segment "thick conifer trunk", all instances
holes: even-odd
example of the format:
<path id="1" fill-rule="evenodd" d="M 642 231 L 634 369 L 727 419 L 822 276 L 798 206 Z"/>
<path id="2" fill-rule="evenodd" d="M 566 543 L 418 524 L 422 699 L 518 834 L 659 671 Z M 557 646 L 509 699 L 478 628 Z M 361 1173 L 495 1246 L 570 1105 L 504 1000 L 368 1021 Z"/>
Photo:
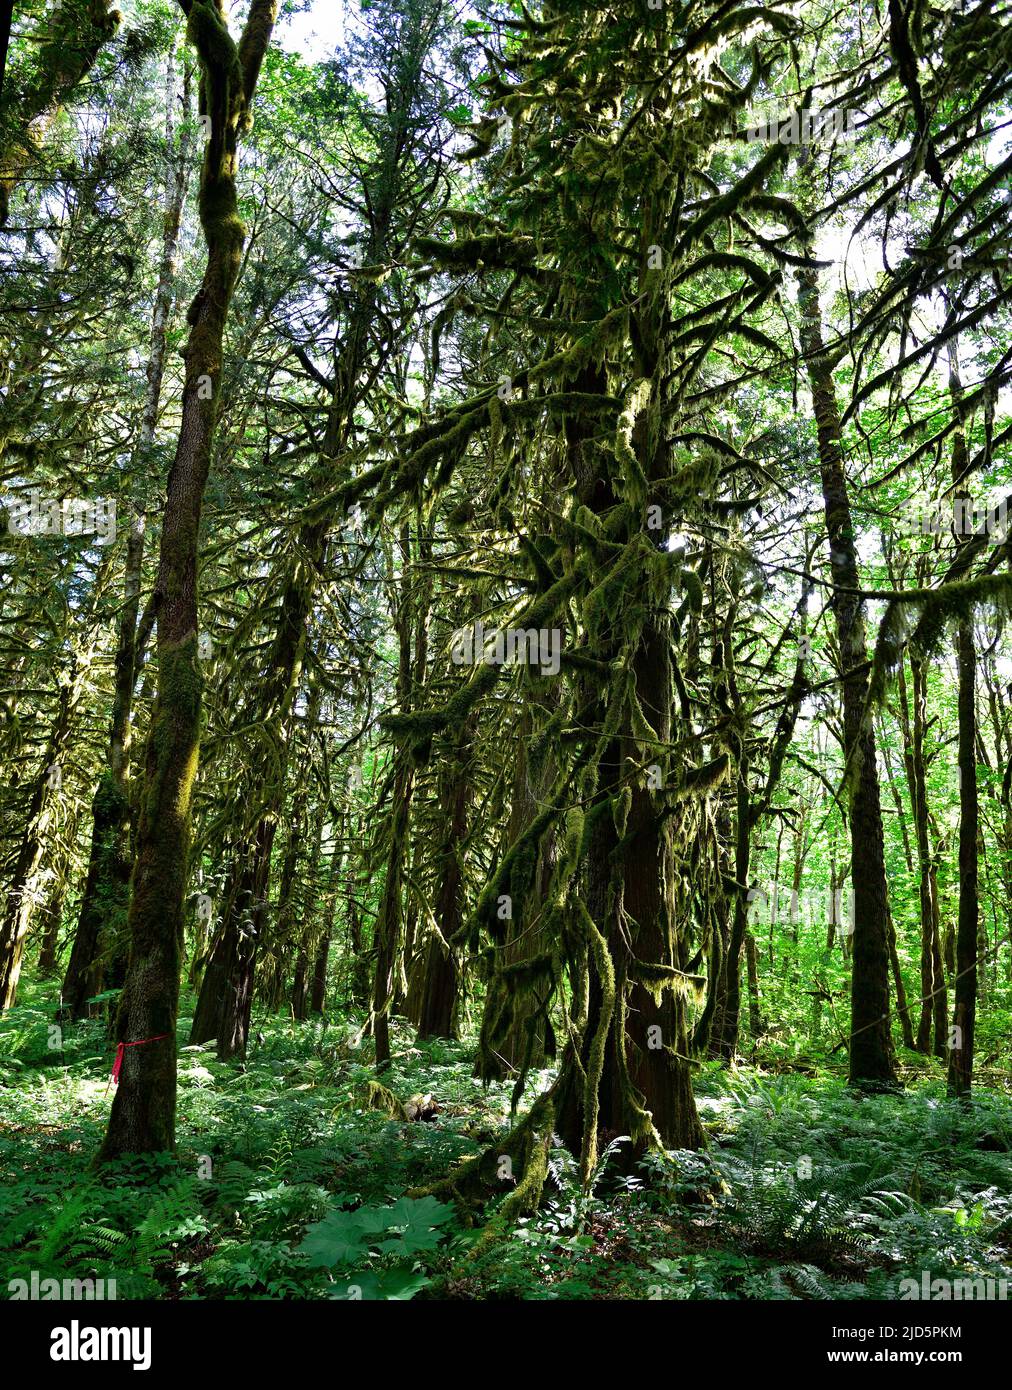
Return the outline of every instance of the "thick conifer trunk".
<path id="1" fill-rule="evenodd" d="M 594 823 L 586 864 L 588 1018 L 578 1056 L 569 1042 L 557 1082 L 555 1108 L 559 1133 L 580 1159 L 586 1183 L 601 1143 L 622 1134 L 635 1141 L 621 1161 L 629 1165 L 654 1133 L 665 1147 L 698 1149 L 703 1141 L 691 1085 L 684 995 L 680 986 L 666 987 L 658 998 L 634 977 L 638 968 L 684 971 L 670 818 L 659 815 L 656 794 L 641 777 L 632 781 L 621 854 L 614 814 L 599 815 Z M 663 749 L 671 738 L 674 695 L 670 619 L 667 604 L 648 603 L 633 661 L 636 694 L 646 720 Z M 610 483 L 597 477 L 585 452 L 586 427 L 576 420 L 567 426 L 570 466 L 580 494 L 595 512 L 605 514 L 615 500 Z M 631 729 L 608 743 L 598 763 L 596 797 L 613 799 L 627 783 L 621 773 L 627 757 L 638 763 L 637 741 Z M 632 433 L 647 480 L 659 478 L 663 464 L 644 409 Z M 601 661 L 615 659 L 621 634 L 611 622 L 602 625 L 593 654 Z M 597 703 L 585 721 L 590 728 L 607 728 L 608 696 L 593 682 Z M 579 384 L 587 392 L 603 388 L 600 375 L 590 370 Z M 645 372 L 649 373 L 648 332 L 654 325 L 643 324 L 641 344 Z M 596 1094 L 592 1079 L 599 1069 Z"/>
<path id="2" fill-rule="evenodd" d="M 463 921 L 463 856 L 467 834 L 467 815 L 471 794 L 471 768 L 470 745 L 474 730 L 473 722 L 468 721 L 457 740 L 440 781 L 439 800 L 446 814 L 445 832 L 440 846 L 438 883 L 434 905 L 434 916 L 440 935 L 430 934 L 421 954 L 416 1016 L 419 1039 L 434 1037 L 451 1038 L 456 1036 L 456 1012 L 459 978 L 454 949 L 447 945 L 456 935 Z"/>

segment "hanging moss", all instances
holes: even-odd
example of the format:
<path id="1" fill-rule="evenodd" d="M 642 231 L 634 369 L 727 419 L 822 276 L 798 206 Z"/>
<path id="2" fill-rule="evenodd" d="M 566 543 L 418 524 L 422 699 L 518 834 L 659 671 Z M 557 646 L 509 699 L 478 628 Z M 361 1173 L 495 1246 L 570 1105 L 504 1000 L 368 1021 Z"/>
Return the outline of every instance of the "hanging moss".
<path id="1" fill-rule="evenodd" d="M 587 1055 L 583 1105 L 583 1146 L 581 1156 L 581 1177 L 585 1188 L 589 1189 L 597 1160 L 598 1119 L 600 1106 L 600 1084 L 604 1069 L 605 1055 L 616 998 L 616 973 L 607 944 L 582 900 L 577 898 L 576 909 L 587 936 L 588 944 L 596 969 L 601 991 L 597 1026 Z"/>
<path id="2" fill-rule="evenodd" d="M 891 597 L 879 626 L 869 682 L 866 718 L 883 704 L 891 681 L 899 669 L 907 642 L 922 661 L 936 653 L 951 622 L 972 618 L 978 607 L 991 605 L 1002 619 L 1012 614 L 1012 574 L 1006 572 L 940 584 L 937 588 L 910 590 Z"/>
<path id="3" fill-rule="evenodd" d="M 632 790 L 631 786 L 625 786 L 620 791 L 611 801 L 612 816 L 616 831 L 619 837 L 624 837 L 632 804 Z"/>
<path id="4" fill-rule="evenodd" d="M 367 1082 L 365 1096 L 366 1108 L 371 1111 L 379 1111 L 394 1119 L 406 1121 L 409 1117 L 405 1108 L 391 1090 L 377 1080 L 372 1079 Z"/>
<path id="5" fill-rule="evenodd" d="M 634 960 L 627 965 L 626 972 L 629 979 L 647 989 L 659 1005 L 663 992 L 668 991 L 683 998 L 694 998 L 701 1003 L 706 991 L 708 982 L 706 977 L 687 973 L 667 965 Z"/>

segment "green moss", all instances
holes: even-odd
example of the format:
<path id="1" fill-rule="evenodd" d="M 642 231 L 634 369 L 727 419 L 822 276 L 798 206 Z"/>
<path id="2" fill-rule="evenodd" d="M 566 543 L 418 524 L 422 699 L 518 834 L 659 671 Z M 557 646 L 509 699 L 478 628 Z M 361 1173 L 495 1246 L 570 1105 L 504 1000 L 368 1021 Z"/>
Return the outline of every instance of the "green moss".
<path id="1" fill-rule="evenodd" d="M 616 998 L 616 972 L 607 944 L 582 900 L 577 899 L 577 911 L 584 928 L 600 984 L 601 996 L 597 1026 L 586 1057 L 583 1109 L 583 1140 L 581 1156 L 581 1177 L 584 1185 L 588 1190 L 597 1162 L 597 1138 L 601 1079 L 603 1075 L 606 1049 Z"/>

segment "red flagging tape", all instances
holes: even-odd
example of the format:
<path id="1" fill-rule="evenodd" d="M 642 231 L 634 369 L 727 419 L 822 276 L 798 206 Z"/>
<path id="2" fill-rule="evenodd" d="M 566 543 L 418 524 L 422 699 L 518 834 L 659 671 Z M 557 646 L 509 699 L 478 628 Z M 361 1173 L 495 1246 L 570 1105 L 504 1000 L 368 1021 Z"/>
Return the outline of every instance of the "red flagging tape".
<path id="1" fill-rule="evenodd" d="M 120 1041 L 117 1045 L 116 1053 L 111 1078 L 111 1084 L 117 1085 L 122 1065 L 125 1048 L 144 1045 L 148 1043 L 156 1042 L 168 1038 L 168 1033 L 149 1038 L 127 1042 Z"/>

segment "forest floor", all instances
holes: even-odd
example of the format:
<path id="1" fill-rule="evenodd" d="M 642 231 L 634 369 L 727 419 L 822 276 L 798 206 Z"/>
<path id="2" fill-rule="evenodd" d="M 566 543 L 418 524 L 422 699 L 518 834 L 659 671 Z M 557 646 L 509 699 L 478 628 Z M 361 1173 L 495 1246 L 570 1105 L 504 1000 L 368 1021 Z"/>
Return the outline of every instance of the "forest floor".
<path id="1" fill-rule="evenodd" d="M 815 1060 L 760 1053 L 760 1065 L 700 1065 L 694 1082 L 710 1149 L 646 1159 L 631 1177 L 617 1174 L 613 1151 L 603 1157 L 592 1196 L 582 1195 L 573 1159 L 556 1148 L 544 1207 L 506 1240 L 474 1250 L 480 1227 L 468 1227 L 457 1208 L 431 1196 L 406 1196 L 508 1132 L 510 1084 L 483 1086 L 472 1077 L 474 1043 L 412 1045 L 408 1031 L 395 1031 L 395 1064 L 385 1081 L 398 1098 L 431 1094 L 437 1107 L 429 1122 L 395 1119 L 368 1107 L 371 1060 L 352 1019 L 299 1024 L 280 1018 L 261 1020 L 247 1064 L 218 1063 L 212 1049 L 182 1048 L 179 1067 L 178 1153 L 92 1168 L 111 1104 L 112 1046 L 100 1019 L 51 1032 L 56 987 L 34 987 L 0 1022 L 0 1267 L 3 1279 L 115 1278 L 117 1298 L 199 1299 L 372 1298 L 502 1299 L 719 1299 L 899 1298 L 903 1279 L 1012 1278 L 1012 1098 L 982 1089 L 969 1106 L 947 1100 L 940 1070 L 926 1060 L 901 1094 L 858 1098 Z M 527 1100 L 549 1079 L 544 1072 L 530 1078 Z"/>

